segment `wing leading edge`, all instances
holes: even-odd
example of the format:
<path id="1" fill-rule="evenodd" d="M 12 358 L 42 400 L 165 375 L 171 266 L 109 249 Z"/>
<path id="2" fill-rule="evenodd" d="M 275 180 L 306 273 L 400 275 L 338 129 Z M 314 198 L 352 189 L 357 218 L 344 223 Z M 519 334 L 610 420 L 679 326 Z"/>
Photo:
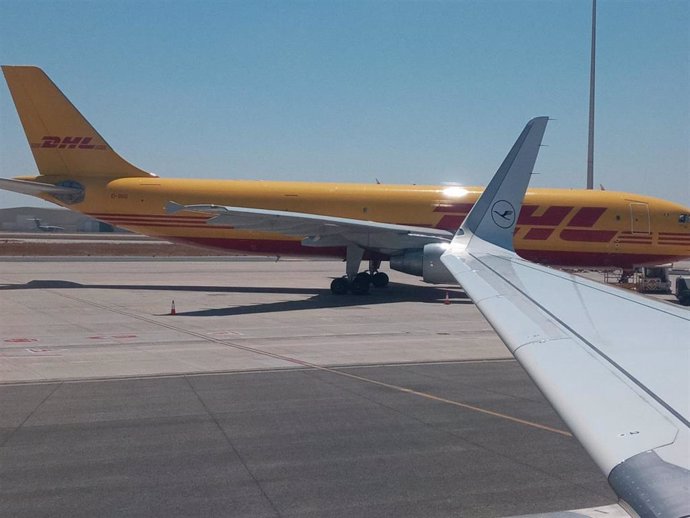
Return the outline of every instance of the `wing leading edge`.
<path id="1" fill-rule="evenodd" d="M 214 218 L 208 219 L 208 225 L 229 225 L 236 229 L 278 233 L 286 236 L 302 238 L 302 245 L 316 247 L 357 245 L 364 249 L 387 254 L 395 253 L 408 248 L 421 248 L 426 244 L 439 242 L 448 243 L 453 237 L 453 233 L 440 229 L 400 225 L 306 213 L 239 207 L 232 207 L 213 205 L 183 205 L 173 202 L 168 202 L 165 208 L 168 213 L 187 211 L 215 214 Z"/>
<path id="2" fill-rule="evenodd" d="M 608 478 L 609 482 L 622 501 L 640 516 L 688 516 L 690 512 L 690 388 L 688 381 L 690 365 L 690 314 L 687 310 L 522 260 L 511 248 L 515 218 L 510 219 L 509 211 L 519 212 L 548 119 L 541 117 L 530 121 L 506 159 L 454 238 L 442 260 Z"/>

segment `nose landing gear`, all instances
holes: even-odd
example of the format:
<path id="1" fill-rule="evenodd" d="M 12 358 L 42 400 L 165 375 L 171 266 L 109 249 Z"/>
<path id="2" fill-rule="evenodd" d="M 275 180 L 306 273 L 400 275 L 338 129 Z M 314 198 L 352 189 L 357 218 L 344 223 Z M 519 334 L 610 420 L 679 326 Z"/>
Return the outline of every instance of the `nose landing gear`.
<path id="1" fill-rule="evenodd" d="M 333 295 L 344 295 L 349 291 L 357 295 L 368 294 L 371 285 L 377 288 L 383 288 L 387 286 L 389 282 L 389 278 L 387 274 L 378 271 L 381 261 L 373 259 L 369 261 L 369 267 L 368 271 L 357 273 L 363 256 L 364 250 L 356 246 L 352 245 L 347 247 L 346 266 L 346 276 L 334 279 L 331 284 L 330 288 Z"/>

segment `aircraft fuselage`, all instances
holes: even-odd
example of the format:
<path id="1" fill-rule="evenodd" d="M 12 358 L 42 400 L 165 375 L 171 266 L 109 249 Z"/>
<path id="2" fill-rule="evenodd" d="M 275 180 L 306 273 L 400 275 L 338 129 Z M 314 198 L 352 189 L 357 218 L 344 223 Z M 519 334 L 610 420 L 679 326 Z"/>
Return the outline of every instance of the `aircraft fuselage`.
<path id="1" fill-rule="evenodd" d="M 439 228 L 454 232 L 460 225 L 483 189 L 476 187 L 288 182 L 272 181 L 172 179 L 152 178 L 78 178 L 86 191 L 83 201 L 65 206 L 121 228 L 164 239 L 243 253 L 274 255 L 345 257 L 345 247 L 319 248 L 303 246 L 300 239 L 272 233 L 235 230 L 231 227 L 206 225 L 209 215 L 190 212 L 166 214 L 164 207 L 168 200 L 183 204 L 212 204 L 300 212 L 414 226 Z M 559 189 L 529 189 L 515 231 L 515 248 L 520 255 L 535 262 L 572 267 L 613 267 L 629 269 L 635 266 L 667 263 L 690 257 L 690 221 L 680 222 L 678 217 L 688 210 L 681 205 L 651 197 L 621 192 Z M 27 179 L 42 182 L 42 176 Z"/>

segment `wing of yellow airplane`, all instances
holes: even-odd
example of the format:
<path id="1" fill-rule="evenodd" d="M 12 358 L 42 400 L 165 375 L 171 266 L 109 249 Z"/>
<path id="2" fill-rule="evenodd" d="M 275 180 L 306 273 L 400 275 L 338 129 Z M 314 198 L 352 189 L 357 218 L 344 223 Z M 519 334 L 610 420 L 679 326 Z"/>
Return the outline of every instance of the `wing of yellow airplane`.
<path id="1" fill-rule="evenodd" d="M 303 246 L 314 247 L 329 247 L 340 246 L 346 248 L 346 278 L 335 279 L 330 288 L 336 294 L 345 293 L 349 288 L 356 293 L 367 293 L 370 282 L 384 286 L 389 280 L 381 271 L 371 275 L 372 279 L 357 273 L 365 252 L 389 255 L 392 267 L 405 271 L 405 261 L 419 262 L 408 267 L 420 269 L 424 266 L 429 277 L 435 276 L 435 282 L 454 282 L 453 278 L 438 259 L 446 250 L 453 236 L 449 231 L 433 228 L 392 224 L 307 213 L 214 205 L 184 205 L 169 201 L 165 208 L 167 213 L 177 213 L 182 211 L 215 214 L 206 223 L 212 226 L 230 226 L 237 230 L 244 230 L 277 233 L 286 236 L 300 238 Z M 403 254 L 407 250 L 420 250 L 418 255 Z"/>
<path id="2" fill-rule="evenodd" d="M 248 230 L 278 233 L 286 236 L 302 238 L 302 245 L 316 247 L 345 246 L 358 246 L 364 250 L 386 254 L 391 254 L 405 249 L 422 247 L 431 243 L 449 243 L 453 236 L 451 232 L 441 229 L 393 224 L 296 212 L 212 205 L 183 205 L 170 202 L 166 205 L 166 212 L 171 213 L 186 211 L 216 214 L 206 222 L 210 225 L 229 226 L 239 230 Z"/>

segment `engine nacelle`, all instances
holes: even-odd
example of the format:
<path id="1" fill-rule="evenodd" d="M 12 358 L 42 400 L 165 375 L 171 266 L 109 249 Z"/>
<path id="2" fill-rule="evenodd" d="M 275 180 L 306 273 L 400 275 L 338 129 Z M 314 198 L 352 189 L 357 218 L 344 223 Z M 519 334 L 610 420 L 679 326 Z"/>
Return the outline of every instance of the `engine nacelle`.
<path id="1" fill-rule="evenodd" d="M 457 284 L 456 280 L 443 264 L 440 259 L 441 255 L 448 249 L 450 243 L 432 243 L 424 246 L 424 249 L 412 249 L 406 250 L 403 254 L 390 257 L 390 265 L 391 269 L 405 273 L 421 277 L 425 282 L 433 284 Z"/>

